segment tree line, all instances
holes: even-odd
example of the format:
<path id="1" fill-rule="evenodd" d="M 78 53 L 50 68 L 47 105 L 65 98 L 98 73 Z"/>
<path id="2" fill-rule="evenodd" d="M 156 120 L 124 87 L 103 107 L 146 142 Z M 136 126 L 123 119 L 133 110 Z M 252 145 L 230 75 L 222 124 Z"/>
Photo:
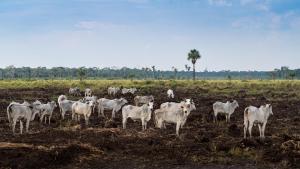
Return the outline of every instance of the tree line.
<path id="1" fill-rule="evenodd" d="M 5 68 L 0 68 L 0 79 L 53 79 L 98 79 L 193 79 L 194 77 L 197 79 L 229 79 L 227 80 L 236 79 L 300 79 L 300 69 L 292 70 L 285 66 L 278 69 L 274 69 L 273 71 L 232 71 L 228 70 L 218 71 L 206 71 L 197 72 L 193 73 L 188 65 L 185 65 L 185 70 L 179 70 L 178 68 L 174 67 L 170 70 L 165 71 L 157 69 L 155 66 L 140 68 L 142 69 L 124 67 L 120 68 L 109 67 L 103 68 L 94 67 L 90 68 L 82 67 L 78 68 L 58 67 L 49 68 L 43 67 L 32 68 L 30 67 L 16 67 L 11 65 Z"/>

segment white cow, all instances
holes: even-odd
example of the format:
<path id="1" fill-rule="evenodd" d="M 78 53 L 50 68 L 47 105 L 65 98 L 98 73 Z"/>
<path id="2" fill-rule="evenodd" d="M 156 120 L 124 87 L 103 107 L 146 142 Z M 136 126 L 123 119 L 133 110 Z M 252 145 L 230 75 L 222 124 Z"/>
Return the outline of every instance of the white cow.
<path id="1" fill-rule="evenodd" d="M 109 87 L 108 90 L 108 95 L 112 95 L 115 96 L 120 90 L 120 88 L 118 87 Z"/>
<path id="2" fill-rule="evenodd" d="M 192 110 L 196 109 L 195 108 L 191 103 L 186 101 L 183 101 L 179 103 L 170 102 L 172 103 L 164 103 L 162 104 L 160 109 L 155 110 L 154 115 L 155 113 L 155 121 L 156 127 L 161 128 L 165 128 L 165 123 L 175 123 L 176 125 L 176 135 L 179 136 L 179 129 L 183 127 L 186 122 L 187 118 Z"/>
<path id="3" fill-rule="evenodd" d="M 75 96 L 80 96 L 81 95 L 80 91 L 81 90 L 77 87 L 73 88 L 70 88 L 69 90 L 69 94 Z"/>
<path id="4" fill-rule="evenodd" d="M 154 102 L 154 98 L 151 94 L 150 96 L 135 96 L 134 98 L 134 102 L 137 107 L 139 104 L 148 104 L 150 102 Z"/>
<path id="5" fill-rule="evenodd" d="M 68 112 L 72 112 L 72 106 L 75 102 L 76 101 L 67 100 L 67 97 L 62 95 L 60 97 L 59 95 L 58 102 L 59 106 L 61 111 L 62 119 L 64 119 L 66 113 Z"/>
<path id="6" fill-rule="evenodd" d="M 29 129 L 29 125 L 33 115 L 32 111 L 30 107 L 31 105 L 27 102 L 25 102 L 22 104 L 16 102 L 11 102 L 7 108 L 7 114 L 9 122 L 12 127 L 13 134 L 15 134 L 15 127 L 17 122 L 21 123 L 20 124 L 20 133 L 23 134 L 23 120 L 27 121 L 26 122 L 26 131 L 27 133 Z"/>
<path id="7" fill-rule="evenodd" d="M 141 120 L 142 124 L 142 130 L 148 129 L 147 128 L 147 122 L 151 119 L 151 115 L 153 108 L 153 102 L 149 102 L 148 104 L 144 104 L 144 105 L 140 107 L 136 106 L 128 105 L 123 107 L 122 110 L 122 117 L 123 129 L 127 129 L 126 128 L 127 119 L 130 118 L 135 121 L 136 120 Z"/>
<path id="8" fill-rule="evenodd" d="M 92 113 L 96 112 L 95 111 L 96 106 L 98 102 L 97 99 L 98 101 L 98 97 L 96 96 L 90 96 L 92 97 L 88 96 L 84 98 L 83 98 L 82 102 L 86 102 L 93 101 L 95 103 L 93 107 Z"/>
<path id="9" fill-rule="evenodd" d="M 175 106 L 180 104 L 182 103 L 170 102 L 165 102 L 167 103 L 162 103 L 160 106 L 161 109 L 170 107 Z M 190 104 L 191 106 L 191 111 L 196 110 L 196 108 L 195 104 L 192 99 L 186 99 L 183 101 L 187 104 Z"/>
<path id="10" fill-rule="evenodd" d="M 247 130 L 248 128 L 249 132 L 250 138 L 252 137 L 252 128 L 254 123 L 258 123 L 259 130 L 260 134 L 260 138 L 265 138 L 265 129 L 268 119 L 270 115 L 273 115 L 272 108 L 273 107 L 269 104 L 265 104 L 267 105 L 260 106 L 260 108 L 259 108 L 252 106 L 247 107 L 244 112 L 244 137 L 246 140 Z"/>
<path id="11" fill-rule="evenodd" d="M 63 100 L 67 100 L 67 97 L 64 95 L 60 95 L 58 98 L 58 104 L 60 111 L 61 112 L 62 112 L 61 107 L 61 103 Z"/>
<path id="12" fill-rule="evenodd" d="M 103 117 L 104 117 L 104 110 L 112 110 L 112 118 L 115 118 L 115 113 L 119 111 L 122 107 L 123 106 L 129 102 L 127 100 L 123 98 L 110 100 L 111 99 L 102 98 L 98 100 L 98 117 L 100 117 L 100 112 Z"/>
<path id="13" fill-rule="evenodd" d="M 45 116 L 49 116 L 48 117 L 49 122 L 48 122 L 50 125 L 51 118 L 54 110 L 57 106 L 57 105 L 54 101 L 50 101 L 52 102 L 48 102 L 47 104 L 42 104 L 40 107 L 41 113 L 40 118 L 40 122 L 42 122 L 45 117 L 45 122 L 46 124 L 47 117 Z"/>
<path id="14" fill-rule="evenodd" d="M 235 109 L 239 107 L 238 102 L 235 100 L 232 102 L 227 101 L 226 103 L 218 102 L 217 102 L 213 104 L 214 118 L 214 122 L 218 121 L 217 120 L 217 115 L 220 113 L 225 114 L 226 118 L 226 122 L 230 122 L 230 116 L 234 113 Z"/>
<path id="15" fill-rule="evenodd" d="M 85 119 L 85 124 L 88 125 L 89 123 L 89 118 L 92 112 L 92 107 L 94 106 L 94 102 L 92 101 L 86 103 L 78 102 L 80 101 L 76 102 L 72 105 L 72 121 L 75 117 L 75 115 L 78 115 L 79 118 L 81 114 L 82 115 L 83 115 Z"/>
<path id="16" fill-rule="evenodd" d="M 168 98 L 174 98 L 174 93 L 172 89 L 168 89 L 167 94 Z"/>
<path id="17" fill-rule="evenodd" d="M 88 88 L 86 89 L 85 90 L 85 97 L 91 97 L 92 95 L 92 90 Z"/>
<path id="18" fill-rule="evenodd" d="M 124 95 L 128 93 L 135 94 L 135 92 L 138 90 L 135 88 L 130 88 L 126 89 L 128 88 L 123 88 L 122 91 L 123 96 Z"/>

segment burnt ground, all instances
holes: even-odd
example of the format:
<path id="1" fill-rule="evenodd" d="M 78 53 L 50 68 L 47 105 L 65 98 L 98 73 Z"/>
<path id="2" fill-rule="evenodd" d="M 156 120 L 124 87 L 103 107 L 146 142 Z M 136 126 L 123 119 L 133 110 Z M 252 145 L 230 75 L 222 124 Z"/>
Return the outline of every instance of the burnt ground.
<path id="1" fill-rule="evenodd" d="M 30 133 L 22 135 L 18 134 L 13 136 L 8 124 L 6 113 L 6 108 L 11 101 L 21 101 L 25 100 L 32 101 L 38 99 L 45 102 L 51 99 L 57 101 L 57 97 L 61 94 L 67 93 L 68 89 L 38 89 L 0 90 L 0 168 L 121 168 L 125 169 L 140 168 L 182 168 L 186 169 L 199 168 L 217 169 L 222 168 L 300 168 L 300 100 L 291 100 L 285 97 L 267 98 L 263 96 L 248 95 L 246 90 L 227 95 L 209 94 L 200 88 L 190 89 L 175 89 L 176 98 L 172 101 L 178 101 L 186 97 L 193 97 L 197 110 L 190 115 L 185 126 L 180 132 L 180 137 L 175 136 L 175 125 L 168 125 L 166 130 L 155 129 L 152 119 L 146 131 L 141 132 L 141 123 L 128 120 L 127 130 L 121 129 L 121 116 L 120 111 L 114 121 L 110 121 L 111 113 L 106 111 L 107 118 L 98 118 L 96 114 L 92 115 L 89 126 L 85 126 L 82 120 L 80 124 L 72 121 L 69 114 L 65 120 L 61 120 L 59 110 L 55 110 L 51 125 L 41 124 L 37 119 L 30 124 Z M 274 115 L 270 117 L 266 130 L 266 140 L 258 139 L 258 128 L 254 127 L 252 140 L 243 140 L 243 109 L 249 105 L 257 106 L 272 102 Z M 212 123 L 212 105 L 216 100 L 225 101 L 229 99 L 236 99 L 240 106 L 233 115 L 230 123 L 224 123 L 224 117 L 220 116 L 217 124 Z M 151 94 L 155 96 L 156 108 L 163 102 L 169 101 L 164 94 L 166 90 L 163 87 L 140 92 L 140 94 Z M 94 92 L 99 97 L 107 97 L 104 89 Z M 125 96 L 132 104 L 133 96 Z M 70 95 L 69 99 L 76 99 Z M 17 124 L 17 133 L 20 128 Z"/>

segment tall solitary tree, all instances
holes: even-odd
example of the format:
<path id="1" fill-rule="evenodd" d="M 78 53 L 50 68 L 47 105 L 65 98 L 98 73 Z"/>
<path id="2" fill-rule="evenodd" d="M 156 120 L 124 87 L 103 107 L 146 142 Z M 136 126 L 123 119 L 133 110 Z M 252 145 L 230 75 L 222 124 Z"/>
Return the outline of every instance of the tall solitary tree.
<path id="1" fill-rule="evenodd" d="M 192 62 L 193 66 L 193 80 L 195 80 L 195 65 L 197 60 L 201 58 L 201 56 L 199 52 L 200 51 L 195 50 L 197 49 L 193 49 L 188 53 L 188 57 L 187 59 Z"/>

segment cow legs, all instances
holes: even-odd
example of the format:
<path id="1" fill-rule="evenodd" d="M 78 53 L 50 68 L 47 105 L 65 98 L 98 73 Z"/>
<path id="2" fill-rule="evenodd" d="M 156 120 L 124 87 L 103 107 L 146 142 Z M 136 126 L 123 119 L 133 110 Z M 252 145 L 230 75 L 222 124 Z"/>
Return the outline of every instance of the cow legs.
<path id="1" fill-rule="evenodd" d="M 179 131 L 181 124 L 179 121 L 176 123 L 176 135 L 179 136 Z"/>
<path id="2" fill-rule="evenodd" d="M 262 138 L 265 138 L 265 131 L 266 123 L 267 122 L 263 123 L 262 130 Z"/>
<path id="3" fill-rule="evenodd" d="M 261 124 L 258 124 L 260 136 L 261 139 L 262 137 L 262 129 Z"/>
<path id="4" fill-rule="evenodd" d="M 248 131 L 249 129 L 250 140 L 252 137 L 252 131 L 253 123 L 250 122 L 249 124 Z"/>
<path id="5" fill-rule="evenodd" d="M 65 111 L 63 110 L 62 111 L 62 115 L 61 113 L 62 116 L 63 121 L 65 116 Z"/>
<path id="6" fill-rule="evenodd" d="M 249 123 L 250 122 L 246 121 L 244 123 L 244 139 L 246 139 L 247 131 L 247 130 Z"/>
<path id="7" fill-rule="evenodd" d="M 231 114 L 228 114 L 228 122 L 230 122 L 230 118 Z"/>
<path id="8" fill-rule="evenodd" d="M 12 129 L 13 133 L 14 135 L 15 133 L 15 127 L 17 122 L 16 119 L 13 119 Z"/>
<path id="9" fill-rule="evenodd" d="M 51 120 L 52 114 L 50 114 L 49 117 L 49 124 L 50 126 L 50 122 Z"/>
<path id="10" fill-rule="evenodd" d="M 87 115 L 84 115 L 86 125 L 90 124 L 89 123 L 89 117 L 88 119 Z"/>
<path id="11" fill-rule="evenodd" d="M 115 118 L 115 109 L 113 109 L 112 112 L 112 118 Z"/>
<path id="12" fill-rule="evenodd" d="M 214 112 L 214 123 L 218 122 L 217 121 L 217 117 L 218 113 L 216 112 Z"/>
<path id="13" fill-rule="evenodd" d="M 23 134 L 23 124 L 22 120 L 19 121 L 20 125 L 20 133 Z"/>
<path id="14" fill-rule="evenodd" d="M 29 131 L 29 128 L 30 120 L 29 117 L 26 122 L 26 133 L 30 132 Z"/>
<path id="15" fill-rule="evenodd" d="M 122 124 L 123 122 L 123 129 L 126 129 L 126 126 L 127 118 L 123 117 Z"/>

